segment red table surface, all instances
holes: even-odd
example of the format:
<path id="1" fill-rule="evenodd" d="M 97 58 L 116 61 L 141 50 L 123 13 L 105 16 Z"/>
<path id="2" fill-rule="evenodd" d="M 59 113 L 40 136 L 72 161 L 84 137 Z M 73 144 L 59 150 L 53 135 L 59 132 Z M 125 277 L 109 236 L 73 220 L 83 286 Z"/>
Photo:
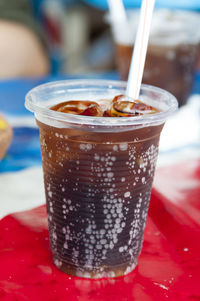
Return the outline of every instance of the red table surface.
<path id="1" fill-rule="evenodd" d="M 10 215 L 0 221 L 0 301 L 39 301 L 43 300 L 54 301 L 85 301 L 89 300 L 102 301 L 125 301 L 133 300 L 137 301 L 182 300 L 196 301 L 200 299 L 200 160 L 193 160 L 157 170 L 145 234 L 143 247 L 137 268 L 127 276 L 113 279 L 92 280 L 72 277 L 58 270 L 52 263 L 49 246 L 45 206 L 32 210 Z"/>

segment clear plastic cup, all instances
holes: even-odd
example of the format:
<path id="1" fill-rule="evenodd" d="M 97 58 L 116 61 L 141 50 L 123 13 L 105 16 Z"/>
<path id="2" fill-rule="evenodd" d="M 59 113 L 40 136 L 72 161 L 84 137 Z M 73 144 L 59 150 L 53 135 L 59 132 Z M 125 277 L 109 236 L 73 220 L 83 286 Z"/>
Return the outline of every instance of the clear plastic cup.
<path id="1" fill-rule="evenodd" d="M 93 100 L 101 102 L 114 96 L 125 93 L 126 83 L 117 81 L 87 80 L 75 80 L 50 83 L 35 88 L 26 95 L 26 107 L 34 113 L 40 132 L 41 149 L 45 188 L 50 242 L 54 264 L 60 269 L 69 274 L 89 278 L 115 277 L 127 274 L 135 268 L 141 250 L 144 231 L 158 151 L 160 133 L 167 117 L 177 108 L 177 101 L 171 94 L 158 88 L 144 85 L 141 89 L 140 99 L 153 105 L 163 112 L 145 116 L 116 118 L 110 117 L 92 117 L 68 114 L 50 110 L 49 106 L 68 100 Z"/>
<path id="2" fill-rule="evenodd" d="M 200 31 L 195 29 L 200 28 L 200 14 L 195 12 L 163 9 L 156 9 L 153 15 L 149 43 L 146 60 L 143 79 L 143 83 L 157 86 L 166 90 L 173 94 L 178 100 L 180 106 L 185 104 L 191 92 L 192 88 L 199 50 L 200 40 Z M 128 20 L 128 25 L 115 22 L 111 20 L 110 21 L 113 31 L 114 40 L 116 44 L 116 61 L 120 75 L 123 80 L 127 80 L 128 76 L 130 63 L 137 29 L 139 20 L 139 10 L 131 10 L 127 12 Z"/>

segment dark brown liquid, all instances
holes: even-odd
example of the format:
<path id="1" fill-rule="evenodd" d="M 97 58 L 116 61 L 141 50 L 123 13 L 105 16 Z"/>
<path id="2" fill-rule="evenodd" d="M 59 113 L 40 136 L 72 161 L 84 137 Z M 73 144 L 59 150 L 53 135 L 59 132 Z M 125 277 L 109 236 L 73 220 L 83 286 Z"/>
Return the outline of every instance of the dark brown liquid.
<path id="1" fill-rule="evenodd" d="M 185 104 L 188 97 L 191 91 L 192 87 L 195 69 L 195 64 L 197 59 L 198 49 L 197 45 L 183 45 L 185 44 L 170 47 L 155 45 L 155 46 L 150 44 L 148 48 L 145 66 L 143 79 L 143 83 L 156 86 L 164 89 L 172 93 L 177 99 L 179 103 L 179 106 Z M 127 80 L 132 52 L 134 47 L 123 45 L 116 45 L 116 49 L 117 63 L 122 80 Z"/>
<path id="2" fill-rule="evenodd" d="M 119 95 L 110 100 L 106 100 L 106 106 L 96 102 L 92 101 L 88 101 L 76 100 L 63 102 L 58 104 L 51 107 L 52 110 L 60 112 L 78 115 L 92 116 L 97 117 L 128 117 L 141 115 L 158 113 L 157 109 L 138 100 L 134 100 L 131 98 L 124 95 Z"/>
<path id="3" fill-rule="evenodd" d="M 128 273 L 135 267 L 141 248 L 144 229 L 149 203 L 154 172 L 158 149 L 159 138 L 162 125 L 129 129 L 119 132 L 98 133 L 89 131 L 84 126 L 84 130 L 76 130 L 69 127 L 63 128 L 57 128 L 38 121 L 40 132 L 43 167 L 48 216 L 51 247 L 54 258 L 54 263 L 62 270 L 73 275 L 87 277 L 119 276 Z"/>

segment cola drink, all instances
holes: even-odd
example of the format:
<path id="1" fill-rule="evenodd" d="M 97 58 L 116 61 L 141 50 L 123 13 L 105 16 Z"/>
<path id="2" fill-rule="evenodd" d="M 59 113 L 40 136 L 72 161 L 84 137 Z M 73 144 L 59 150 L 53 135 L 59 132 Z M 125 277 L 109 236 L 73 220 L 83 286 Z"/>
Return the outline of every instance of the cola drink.
<path id="1" fill-rule="evenodd" d="M 172 47 L 153 45 L 150 44 L 148 48 L 145 66 L 143 79 L 143 83 L 156 86 L 165 89 L 175 95 L 178 100 L 180 106 L 185 104 L 191 92 L 194 76 L 198 49 L 196 45 L 185 45 L 183 44 Z M 133 50 L 133 46 L 116 45 L 117 64 L 122 79 L 127 80 L 128 76 L 130 63 Z"/>
<path id="2" fill-rule="evenodd" d="M 47 88 L 45 85 L 37 88 L 41 95 L 42 111 L 38 106 L 38 102 L 34 97 L 35 91 L 30 92 L 27 98 L 26 106 L 35 112 L 35 116 L 40 130 L 40 136 L 48 219 L 50 242 L 54 264 L 63 271 L 71 275 L 89 278 L 116 277 L 127 274 L 135 268 L 142 245 L 143 235 L 149 204 L 151 190 L 158 150 L 160 133 L 167 117 L 177 106 L 173 96 L 162 90 L 150 87 L 143 87 L 141 98 L 151 101 L 153 96 L 153 102 L 147 104 L 140 101 L 132 101 L 122 95 L 115 97 L 125 91 L 125 83 L 115 82 L 93 81 L 85 82 L 75 81 L 74 85 L 68 82 L 50 84 Z M 67 98 L 64 102 L 55 100 L 55 95 Z M 46 91 L 45 102 L 42 96 Z M 43 109 L 46 100 L 46 110 Z M 93 101 L 87 100 L 93 97 Z M 160 106 L 162 98 L 163 106 Z"/>
<path id="3" fill-rule="evenodd" d="M 182 11 L 174 11 L 159 9 L 154 12 L 151 28 L 150 38 L 147 53 L 143 79 L 143 83 L 160 87 L 172 93 L 178 100 L 180 106 L 186 103 L 188 97 L 191 92 L 194 79 L 194 75 L 199 52 L 200 36 L 199 31 L 195 31 L 200 25 L 200 16 L 198 13 Z M 114 37 L 116 44 L 116 59 L 117 65 L 120 75 L 123 80 L 127 80 L 129 69 L 138 22 L 139 11 L 133 10 L 128 13 L 130 24 L 131 32 L 127 32 L 127 29 L 123 29 L 122 23 L 114 33 Z"/>

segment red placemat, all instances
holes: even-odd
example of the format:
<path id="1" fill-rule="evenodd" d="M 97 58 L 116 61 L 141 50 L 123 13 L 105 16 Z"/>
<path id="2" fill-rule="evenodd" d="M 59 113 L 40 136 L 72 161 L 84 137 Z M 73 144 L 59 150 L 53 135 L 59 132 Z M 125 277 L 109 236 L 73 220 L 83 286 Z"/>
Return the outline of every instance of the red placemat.
<path id="1" fill-rule="evenodd" d="M 187 300 L 191 301 L 200 300 L 200 178 L 200 160 L 194 160 L 158 170 L 156 174 L 155 186 L 153 190 L 145 234 L 143 248 L 137 268 L 127 276 L 113 279 L 91 280 L 72 277 L 61 272 L 52 264 L 49 246 L 45 206 L 32 210 L 10 215 L 0 221 L 0 301 L 39 301 L 43 300 L 54 301 L 85 301 L 89 300 L 102 301 L 132 301 Z"/>

